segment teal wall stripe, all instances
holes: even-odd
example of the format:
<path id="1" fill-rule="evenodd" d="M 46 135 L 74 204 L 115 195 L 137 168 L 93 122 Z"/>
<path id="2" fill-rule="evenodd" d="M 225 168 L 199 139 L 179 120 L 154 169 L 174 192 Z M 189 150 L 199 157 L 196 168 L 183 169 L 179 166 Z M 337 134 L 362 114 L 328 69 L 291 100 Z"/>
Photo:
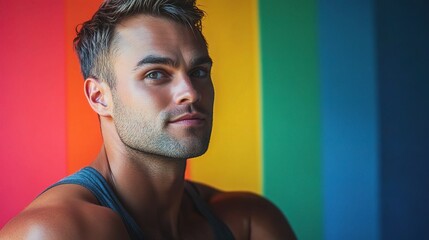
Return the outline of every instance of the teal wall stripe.
<path id="1" fill-rule="evenodd" d="M 321 168 L 321 158 L 320 139 L 321 125 L 318 72 L 317 33 L 317 8 L 315 0 L 296 1 L 288 0 L 259 1 L 260 37 L 261 50 L 262 88 L 263 135 L 263 194 L 273 201 L 287 216 L 299 239 L 317 240 L 323 238 L 322 209 Z"/>

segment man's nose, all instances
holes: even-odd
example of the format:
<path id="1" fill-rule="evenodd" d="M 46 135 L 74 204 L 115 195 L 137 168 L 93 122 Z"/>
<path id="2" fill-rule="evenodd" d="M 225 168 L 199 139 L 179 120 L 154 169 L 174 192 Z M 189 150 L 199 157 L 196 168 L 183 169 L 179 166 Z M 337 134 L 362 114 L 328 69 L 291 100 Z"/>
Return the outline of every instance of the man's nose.
<path id="1" fill-rule="evenodd" d="M 199 92 L 195 87 L 194 83 L 192 81 L 189 76 L 185 75 L 181 75 L 176 79 L 176 83 L 174 87 L 174 101 L 178 104 L 190 104 L 199 101 L 201 97 Z"/>

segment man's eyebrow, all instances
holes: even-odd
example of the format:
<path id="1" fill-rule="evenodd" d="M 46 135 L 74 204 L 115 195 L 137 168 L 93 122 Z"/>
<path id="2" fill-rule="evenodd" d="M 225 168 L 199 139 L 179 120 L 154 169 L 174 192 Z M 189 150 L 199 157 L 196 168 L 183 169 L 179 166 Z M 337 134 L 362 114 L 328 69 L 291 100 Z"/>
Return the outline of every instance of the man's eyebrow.
<path id="1" fill-rule="evenodd" d="M 191 60 L 191 62 L 190 66 L 195 66 L 204 64 L 208 64 L 212 65 L 213 63 L 212 59 L 208 56 L 201 56 L 203 57 L 198 57 L 194 59 Z"/>
<path id="2" fill-rule="evenodd" d="M 136 70 L 142 66 L 148 64 L 158 64 L 167 65 L 175 67 L 177 66 L 177 63 L 172 59 L 171 58 L 154 55 L 148 55 L 139 61 L 136 65 L 133 70 L 135 71 Z M 202 56 L 191 60 L 191 66 L 195 66 L 205 64 L 213 64 L 213 63 L 212 59 L 208 56 Z"/>
<path id="3" fill-rule="evenodd" d="M 159 56 L 155 55 L 149 55 L 145 57 L 138 62 L 135 67 L 134 70 L 136 70 L 142 66 L 148 64 L 160 64 L 165 65 L 176 66 L 177 64 L 173 59 L 166 57 Z"/>

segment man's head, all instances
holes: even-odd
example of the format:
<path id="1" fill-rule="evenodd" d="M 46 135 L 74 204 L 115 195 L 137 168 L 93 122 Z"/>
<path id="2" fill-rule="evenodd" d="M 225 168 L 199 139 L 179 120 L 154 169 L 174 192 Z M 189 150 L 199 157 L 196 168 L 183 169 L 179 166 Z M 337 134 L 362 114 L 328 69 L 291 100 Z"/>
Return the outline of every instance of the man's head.
<path id="1" fill-rule="evenodd" d="M 90 22 L 85 23 L 76 41 L 76 48 L 78 49 L 85 78 L 85 92 L 90 105 L 100 116 L 102 127 L 115 130 L 105 132 L 116 136 L 129 150 L 174 158 L 188 158 L 198 156 L 207 150 L 211 132 L 214 91 L 210 74 L 212 62 L 208 53 L 206 43 L 200 31 L 200 21 L 203 13 L 195 7 L 194 1 L 176 0 L 119 1 L 115 0 L 102 5 L 103 11 L 108 17 L 102 21 L 99 10 Z M 97 31 L 95 31 L 92 25 L 97 25 Z M 103 39 L 101 43 L 97 43 L 97 39 Z M 108 21 L 104 27 L 104 20 Z"/>
<path id="2" fill-rule="evenodd" d="M 115 48 L 114 44 L 116 35 L 115 30 L 118 24 L 125 19 L 140 14 L 157 17 L 162 17 L 183 24 L 187 26 L 204 39 L 201 33 L 201 20 L 205 13 L 196 7 L 195 0 L 105 0 L 91 19 L 83 23 L 74 40 L 74 45 L 81 65 L 81 69 L 84 79 L 91 77 L 107 82 L 111 88 L 115 86 L 115 78 L 114 74 L 111 70 L 111 56 L 114 52 Z"/>

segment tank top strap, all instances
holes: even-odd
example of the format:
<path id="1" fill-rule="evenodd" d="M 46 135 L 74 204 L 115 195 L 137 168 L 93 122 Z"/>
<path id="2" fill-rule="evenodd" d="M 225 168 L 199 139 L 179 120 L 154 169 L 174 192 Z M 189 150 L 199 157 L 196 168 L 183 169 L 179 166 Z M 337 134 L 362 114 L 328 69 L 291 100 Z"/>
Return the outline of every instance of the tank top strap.
<path id="1" fill-rule="evenodd" d="M 186 191 L 192 200 L 194 205 L 201 215 L 206 218 L 212 228 L 213 231 L 217 240 L 234 240 L 234 237 L 231 231 L 226 224 L 216 217 L 210 209 L 208 205 L 201 197 L 198 190 L 194 184 L 190 181 L 186 181 L 185 186 Z"/>
<path id="2" fill-rule="evenodd" d="M 145 238 L 141 230 L 141 229 L 131 216 L 122 205 L 109 185 L 102 175 L 98 171 L 91 167 L 85 167 L 79 171 L 74 174 L 67 177 L 54 184 L 45 190 L 44 192 L 48 190 L 53 187 L 64 184 L 76 184 L 82 186 L 86 188 L 94 195 L 101 205 L 107 207 L 111 209 L 120 215 L 126 227 L 128 232 L 131 239 L 141 240 Z"/>

